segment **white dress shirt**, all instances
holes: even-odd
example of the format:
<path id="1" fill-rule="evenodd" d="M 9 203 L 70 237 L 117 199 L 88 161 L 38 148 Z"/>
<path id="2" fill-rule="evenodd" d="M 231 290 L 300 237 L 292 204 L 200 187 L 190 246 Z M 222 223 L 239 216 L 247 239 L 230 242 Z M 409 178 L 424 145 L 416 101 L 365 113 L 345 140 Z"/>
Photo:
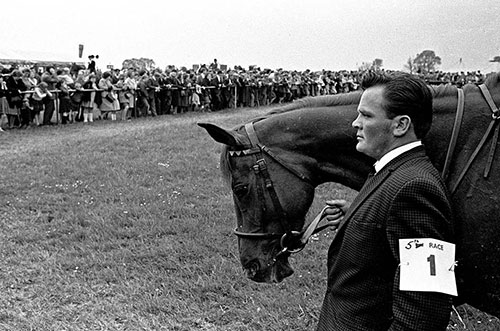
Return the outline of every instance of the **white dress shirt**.
<path id="1" fill-rule="evenodd" d="M 412 142 L 398 147 L 390 151 L 381 157 L 374 165 L 374 167 L 377 174 L 385 165 L 386 165 L 392 160 L 398 156 L 412 149 L 422 145 L 422 142 L 419 140 Z"/>

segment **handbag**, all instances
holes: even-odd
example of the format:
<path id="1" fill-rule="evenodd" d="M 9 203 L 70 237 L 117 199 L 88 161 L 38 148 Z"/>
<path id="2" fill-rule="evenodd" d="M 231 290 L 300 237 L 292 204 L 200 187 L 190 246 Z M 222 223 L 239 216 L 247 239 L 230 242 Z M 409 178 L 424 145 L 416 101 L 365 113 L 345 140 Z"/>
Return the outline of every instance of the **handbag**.
<path id="1" fill-rule="evenodd" d="M 112 103 L 117 99 L 110 93 L 109 93 L 105 96 L 106 100 L 107 100 Z"/>
<path id="2" fill-rule="evenodd" d="M 11 98 L 11 102 L 17 102 L 21 101 L 21 96 L 12 96 Z"/>

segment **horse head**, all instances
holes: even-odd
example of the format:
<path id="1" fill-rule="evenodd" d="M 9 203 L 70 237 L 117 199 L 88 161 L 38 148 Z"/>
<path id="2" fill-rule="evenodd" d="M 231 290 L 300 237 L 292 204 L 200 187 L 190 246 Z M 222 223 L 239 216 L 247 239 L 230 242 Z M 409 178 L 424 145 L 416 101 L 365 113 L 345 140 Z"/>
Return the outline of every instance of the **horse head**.
<path id="1" fill-rule="evenodd" d="M 315 186 L 325 182 L 337 182 L 350 187 L 361 187 L 372 162 L 355 150 L 355 130 L 349 125 L 356 116 L 356 103 L 360 97 L 355 96 L 334 109 L 324 104 L 311 106 L 300 104 L 280 109 L 282 113 L 270 113 L 265 117 L 228 131 L 213 124 L 199 123 L 214 140 L 225 145 L 221 154 L 221 167 L 223 174 L 232 190 L 237 219 L 237 226 L 235 233 L 238 237 L 240 261 L 249 278 L 258 282 L 278 282 L 294 273 L 288 262 L 289 253 L 299 251 L 304 245 L 305 217 L 313 201 Z"/>
<path id="2" fill-rule="evenodd" d="M 312 202 L 314 194 L 314 187 L 309 180 L 307 169 L 297 165 L 303 162 L 288 160 L 285 152 L 279 151 L 279 157 L 274 154 L 273 147 L 251 141 L 251 134 L 246 133 L 244 127 L 234 130 L 227 130 L 211 124 L 199 123 L 201 127 L 205 128 L 211 137 L 218 142 L 225 145 L 221 157 L 221 166 L 224 176 L 232 190 L 237 220 L 237 226 L 234 232 L 238 237 L 239 254 L 241 263 L 249 278 L 257 282 L 279 282 L 293 273 L 288 261 L 290 251 L 296 249 L 294 237 L 300 233 L 304 224 L 305 215 Z"/>

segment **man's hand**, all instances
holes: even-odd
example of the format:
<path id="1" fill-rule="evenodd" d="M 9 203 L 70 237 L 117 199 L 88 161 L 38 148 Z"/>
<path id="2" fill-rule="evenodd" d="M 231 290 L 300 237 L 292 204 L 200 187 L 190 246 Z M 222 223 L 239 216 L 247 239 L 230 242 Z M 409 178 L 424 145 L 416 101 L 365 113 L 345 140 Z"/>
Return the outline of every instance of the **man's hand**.
<path id="1" fill-rule="evenodd" d="M 337 199 L 331 200 L 326 201 L 328 208 L 324 212 L 324 216 L 327 224 L 331 226 L 332 230 L 336 230 L 340 224 L 348 208 L 347 201 L 342 199 Z"/>

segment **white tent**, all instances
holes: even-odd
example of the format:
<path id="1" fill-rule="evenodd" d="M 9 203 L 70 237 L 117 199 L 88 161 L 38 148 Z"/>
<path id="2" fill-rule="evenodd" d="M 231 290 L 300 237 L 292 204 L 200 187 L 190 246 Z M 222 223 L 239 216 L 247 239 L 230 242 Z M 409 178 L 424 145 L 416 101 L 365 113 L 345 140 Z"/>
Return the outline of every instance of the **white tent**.
<path id="1" fill-rule="evenodd" d="M 495 62 L 491 61 L 487 64 L 489 65 L 485 68 L 484 68 L 482 72 L 486 73 L 495 72 L 500 72 L 500 62 Z"/>
<path id="2" fill-rule="evenodd" d="M 10 50 L 0 49 L 0 63 L 5 64 L 31 65 L 48 66 L 48 65 L 61 66 L 68 66 L 75 62 L 78 64 L 84 64 L 83 60 L 76 56 L 72 56 L 68 54 L 55 53 L 51 52 L 45 52 L 17 50 Z"/>

